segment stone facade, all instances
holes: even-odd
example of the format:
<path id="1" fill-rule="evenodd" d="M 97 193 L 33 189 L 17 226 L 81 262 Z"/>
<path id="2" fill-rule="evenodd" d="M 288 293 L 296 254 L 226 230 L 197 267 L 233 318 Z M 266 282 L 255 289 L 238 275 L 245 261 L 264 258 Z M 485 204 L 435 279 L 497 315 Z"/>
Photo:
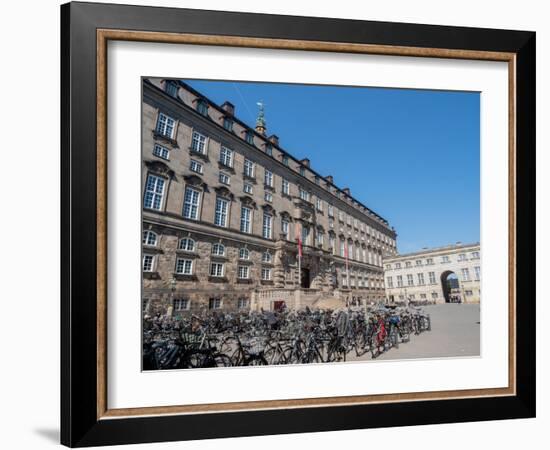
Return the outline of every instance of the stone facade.
<path id="1" fill-rule="evenodd" d="M 280 147 L 277 136 L 268 136 L 262 110 L 254 129 L 236 118 L 234 107 L 228 102 L 218 106 L 186 84 L 178 81 L 155 79 L 143 79 L 142 147 L 143 226 L 143 309 L 148 313 L 184 314 L 209 309 L 233 310 L 255 308 L 271 309 L 283 302 L 290 308 L 312 305 L 323 297 L 377 301 L 384 299 L 383 257 L 395 254 L 396 233 L 385 220 L 353 197 L 348 189 L 339 189 L 330 176 L 322 176 L 313 170 L 308 159 L 297 160 Z M 302 240 L 302 259 L 298 262 L 298 235 Z"/>
<path id="2" fill-rule="evenodd" d="M 480 247 L 479 243 L 469 244 L 458 244 L 384 258 L 384 267 L 386 291 L 386 299 L 387 303 L 404 302 L 408 299 L 415 301 L 428 301 L 436 303 L 454 302 L 471 303 L 480 303 L 480 287 L 481 280 Z M 451 287 L 447 281 L 452 273 L 457 276 L 452 278 Z"/>

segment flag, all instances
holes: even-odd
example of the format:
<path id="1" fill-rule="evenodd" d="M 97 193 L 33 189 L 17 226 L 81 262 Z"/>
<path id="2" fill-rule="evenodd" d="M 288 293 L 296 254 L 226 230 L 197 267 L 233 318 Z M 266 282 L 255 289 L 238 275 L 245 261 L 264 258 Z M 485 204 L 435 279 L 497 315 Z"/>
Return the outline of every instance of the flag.
<path id="1" fill-rule="evenodd" d="M 298 237 L 298 254 L 300 258 L 303 256 L 302 249 L 302 241 L 300 237 Z"/>

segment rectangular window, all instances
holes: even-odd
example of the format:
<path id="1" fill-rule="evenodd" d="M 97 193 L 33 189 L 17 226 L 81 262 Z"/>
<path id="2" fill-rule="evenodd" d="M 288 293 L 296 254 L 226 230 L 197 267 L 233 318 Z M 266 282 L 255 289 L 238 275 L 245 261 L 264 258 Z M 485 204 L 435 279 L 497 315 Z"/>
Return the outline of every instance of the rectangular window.
<path id="1" fill-rule="evenodd" d="M 466 258 L 466 254 L 462 253 L 463 254 L 459 254 L 458 259 L 458 261 L 464 261 L 468 258 Z"/>
<path id="2" fill-rule="evenodd" d="M 148 173 L 146 184 L 144 199 L 144 208 L 151 209 L 161 210 L 163 198 L 165 181 L 164 178 L 154 175 Z"/>
<path id="3" fill-rule="evenodd" d="M 403 287 L 403 280 L 401 275 L 398 275 L 397 278 L 397 286 L 399 287 Z"/>
<path id="4" fill-rule="evenodd" d="M 265 201 L 270 202 L 274 201 L 273 200 L 273 196 L 271 192 L 266 192 L 265 191 L 264 196 Z"/>
<path id="5" fill-rule="evenodd" d="M 157 133 L 158 133 L 171 139 L 173 138 L 175 127 L 175 123 L 176 123 L 174 119 L 162 113 L 159 113 L 156 128 Z"/>
<path id="6" fill-rule="evenodd" d="M 416 266 L 422 266 L 422 260 L 416 260 L 415 262 Z"/>
<path id="7" fill-rule="evenodd" d="M 252 209 L 242 206 L 241 210 L 240 231 L 246 233 L 251 233 L 252 213 Z"/>
<path id="8" fill-rule="evenodd" d="M 153 154 L 158 157 L 165 159 L 165 160 L 169 160 L 169 150 L 165 147 L 158 144 L 155 144 L 153 150 Z"/>
<path id="9" fill-rule="evenodd" d="M 197 173 L 202 174 L 203 172 L 203 165 L 197 161 L 192 159 L 191 158 L 190 165 L 190 170 Z"/>
<path id="10" fill-rule="evenodd" d="M 322 200 L 318 198 L 316 200 L 316 206 L 317 210 L 322 212 L 323 210 L 322 204 Z"/>
<path id="11" fill-rule="evenodd" d="M 303 225 L 302 228 L 302 244 L 305 245 L 310 245 L 309 239 L 310 233 L 310 228 L 307 226 Z"/>
<path id="12" fill-rule="evenodd" d="M 208 116 L 208 106 L 207 102 L 202 99 L 199 99 L 197 102 L 197 109 L 198 113 L 204 116 Z"/>
<path id="13" fill-rule="evenodd" d="M 423 285 L 425 284 L 424 275 L 423 273 L 419 273 L 417 274 L 418 280 L 418 285 L 422 286 Z"/>
<path id="14" fill-rule="evenodd" d="M 289 181 L 283 178 L 282 181 L 282 193 L 286 195 L 290 195 L 290 188 Z"/>
<path id="15" fill-rule="evenodd" d="M 339 211 L 338 216 L 340 222 L 344 222 L 345 221 L 344 216 L 344 215 L 343 211 Z"/>
<path id="16" fill-rule="evenodd" d="M 189 186 L 187 186 L 185 190 L 184 201 L 183 216 L 187 219 L 198 220 L 199 205 L 200 193 L 199 191 Z"/>
<path id="17" fill-rule="evenodd" d="M 248 279 L 249 277 L 249 267 L 247 266 L 238 266 L 238 278 L 241 279 Z"/>
<path id="18" fill-rule="evenodd" d="M 344 240 L 340 240 L 340 255 L 341 257 L 345 257 L 345 242 Z"/>
<path id="19" fill-rule="evenodd" d="M 189 259 L 177 258 L 176 263 L 176 273 L 178 274 L 191 275 L 192 273 L 193 260 Z"/>
<path id="20" fill-rule="evenodd" d="M 438 296 L 437 292 L 432 292 L 431 296 L 433 300 L 434 299 L 437 299 L 438 297 Z"/>
<path id="21" fill-rule="evenodd" d="M 466 290 L 465 293 L 466 296 L 471 296 L 473 295 L 473 291 L 471 290 Z"/>
<path id="22" fill-rule="evenodd" d="M 265 150 L 266 154 L 270 156 L 274 155 L 273 154 L 273 147 L 270 145 L 266 145 Z"/>
<path id="23" fill-rule="evenodd" d="M 387 287 L 389 288 L 393 288 L 393 279 L 390 275 L 390 277 L 387 277 Z"/>
<path id="24" fill-rule="evenodd" d="M 475 274 L 475 278 L 476 280 L 480 280 L 480 268 L 481 267 L 478 266 L 474 267 Z"/>
<path id="25" fill-rule="evenodd" d="M 299 190 L 299 195 L 302 200 L 309 201 L 310 199 L 310 193 L 304 189 L 300 187 Z"/>
<path id="26" fill-rule="evenodd" d="M 198 132 L 194 131 L 192 135 L 192 140 L 191 147 L 192 151 L 202 154 L 206 155 L 206 136 L 205 136 Z"/>
<path id="27" fill-rule="evenodd" d="M 245 159 L 244 164 L 244 175 L 248 177 L 253 178 L 254 176 L 254 170 L 255 166 L 253 162 L 247 159 Z"/>
<path id="28" fill-rule="evenodd" d="M 271 239 L 272 237 L 272 216 L 264 213 L 263 220 L 262 236 L 267 239 Z"/>
<path id="29" fill-rule="evenodd" d="M 223 126 L 226 130 L 230 131 L 233 131 L 233 121 L 230 119 L 226 117 L 225 116 L 223 122 Z"/>
<path id="30" fill-rule="evenodd" d="M 479 252 L 472 252 L 471 257 L 473 259 L 479 259 L 480 255 Z"/>
<path id="31" fill-rule="evenodd" d="M 188 310 L 190 306 L 190 303 L 188 299 L 174 299 L 173 302 L 173 307 L 174 311 L 179 311 Z"/>
<path id="32" fill-rule="evenodd" d="M 328 205 L 328 214 L 330 217 L 334 217 L 334 210 L 333 205 Z"/>
<path id="33" fill-rule="evenodd" d="M 143 255 L 143 271 L 146 272 L 152 272 L 153 270 L 154 256 L 152 255 Z"/>
<path id="34" fill-rule="evenodd" d="M 246 133 L 246 137 L 245 138 L 247 143 L 253 145 L 254 145 L 254 135 L 251 131 L 247 131 Z"/>
<path id="35" fill-rule="evenodd" d="M 433 259 L 434 258 L 427 258 L 426 260 L 426 264 L 428 265 L 432 265 L 434 264 Z"/>
<path id="36" fill-rule="evenodd" d="M 211 263 L 210 270 L 210 276 L 215 277 L 223 277 L 224 273 L 224 264 L 222 263 Z"/>
<path id="37" fill-rule="evenodd" d="M 288 166 L 289 162 L 289 160 L 288 156 L 285 155 L 282 157 L 282 161 L 285 166 Z"/>
<path id="38" fill-rule="evenodd" d="M 317 244 L 322 246 L 324 242 L 324 238 L 323 233 L 319 232 L 318 231 L 316 236 L 317 238 Z"/>
<path id="39" fill-rule="evenodd" d="M 442 263 L 446 263 L 450 262 L 450 260 L 449 256 L 443 256 L 442 259 Z"/>
<path id="40" fill-rule="evenodd" d="M 169 95 L 173 97 L 177 97 L 178 89 L 178 85 L 175 81 L 165 81 L 165 92 Z"/>
<path id="41" fill-rule="evenodd" d="M 406 268 L 410 268 L 412 264 L 410 263 L 412 262 L 407 261 L 406 263 L 405 261 L 405 266 Z"/>
<path id="42" fill-rule="evenodd" d="M 470 281 L 470 277 L 469 270 L 468 268 L 463 268 L 462 270 L 461 268 L 462 276 L 463 280 L 466 281 Z"/>
<path id="43" fill-rule="evenodd" d="M 264 184 L 267 186 L 273 187 L 273 173 L 270 171 L 266 169 L 264 175 Z"/>
<path id="44" fill-rule="evenodd" d="M 286 220 L 282 220 L 281 225 L 281 231 L 287 241 L 289 238 L 289 222 Z"/>
<path id="45" fill-rule="evenodd" d="M 244 182 L 243 188 L 244 193 L 253 194 L 253 186 L 251 184 L 245 183 Z"/>
<path id="46" fill-rule="evenodd" d="M 209 301 L 209 309 L 220 309 L 222 304 L 221 299 L 217 298 L 210 298 Z"/>
<path id="47" fill-rule="evenodd" d="M 215 225 L 223 227 L 227 227 L 227 222 L 229 206 L 229 201 L 218 197 L 216 200 L 214 223 Z"/>
<path id="48" fill-rule="evenodd" d="M 240 309 L 244 309 L 249 307 L 249 300 L 245 298 L 240 298 L 238 299 L 237 308 Z"/>
<path id="49" fill-rule="evenodd" d="M 329 228 L 334 228 L 334 221 L 333 219 L 329 219 Z"/>
<path id="50" fill-rule="evenodd" d="M 429 277 L 429 282 L 430 284 L 434 284 L 436 283 L 435 272 L 430 272 L 428 273 Z"/>
<path id="51" fill-rule="evenodd" d="M 305 176 L 305 169 L 302 165 L 299 170 L 301 176 Z"/>
<path id="52" fill-rule="evenodd" d="M 335 242 L 335 238 L 331 236 L 329 238 L 329 245 L 331 249 L 333 255 L 337 254 L 336 253 Z"/>
<path id="53" fill-rule="evenodd" d="M 228 167 L 233 167 L 233 151 L 230 149 L 226 147 L 222 146 L 220 152 L 220 163 Z"/>
<path id="54" fill-rule="evenodd" d="M 420 298 L 422 299 L 426 299 L 427 295 L 426 297 L 426 294 L 420 294 Z"/>
<path id="55" fill-rule="evenodd" d="M 271 269 L 269 268 L 262 268 L 261 271 L 261 279 L 264 280 L 268 281 L 271 280 Z"/>
<path id="56" fill-rule="evenodd" d="M 225 185 L 230 185 L 230 176 L 222 172 L 220 172 L 219 175 L 219 179 L 220 183 L 227 184 Z"/>

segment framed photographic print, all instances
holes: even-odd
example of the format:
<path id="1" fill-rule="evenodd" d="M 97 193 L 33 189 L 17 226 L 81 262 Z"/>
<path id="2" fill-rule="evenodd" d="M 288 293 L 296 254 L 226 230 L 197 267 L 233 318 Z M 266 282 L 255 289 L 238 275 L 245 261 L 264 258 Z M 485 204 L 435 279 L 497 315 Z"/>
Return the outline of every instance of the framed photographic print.
<path id="1" fill-rule="evenodd" d="M 62 400 L 62 443 L 71 447 L 532 417 L 535 413 L 535 219 L 535 33 L 528 32 L 84 3 L 62 5 Z"/>

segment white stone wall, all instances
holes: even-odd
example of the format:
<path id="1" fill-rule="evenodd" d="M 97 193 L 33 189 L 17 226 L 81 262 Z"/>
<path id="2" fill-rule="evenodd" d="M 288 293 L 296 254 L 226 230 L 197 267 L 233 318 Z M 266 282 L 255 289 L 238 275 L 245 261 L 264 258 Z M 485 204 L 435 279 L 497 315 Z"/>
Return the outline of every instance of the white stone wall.
<path id="1" fill-rule="evenodd" d="M 404 301 L 408 298 L 417 301 L 427 300 L 441 303 L 445 303 L 442 281 L 442 275 L 449 272 L 455 273 L 459 282 L 459 294 L 463 303 L 480 303 L 481 264 L 479 244 L 466 245 L 458 244 L 450 246 L 428 250 L 384 259 L 384 270 L 386 294 L 386 301 Z M 397 285 L 399 275 L 402 279 L 402 286 Z M 430 271 L 434 274 L 434 280 L 430 281 Z M 420 273 L 423 277 L 423 285 L 419 279 Z M 409 282 L 409 276 L 412 276 L 412 286 Z"/>

